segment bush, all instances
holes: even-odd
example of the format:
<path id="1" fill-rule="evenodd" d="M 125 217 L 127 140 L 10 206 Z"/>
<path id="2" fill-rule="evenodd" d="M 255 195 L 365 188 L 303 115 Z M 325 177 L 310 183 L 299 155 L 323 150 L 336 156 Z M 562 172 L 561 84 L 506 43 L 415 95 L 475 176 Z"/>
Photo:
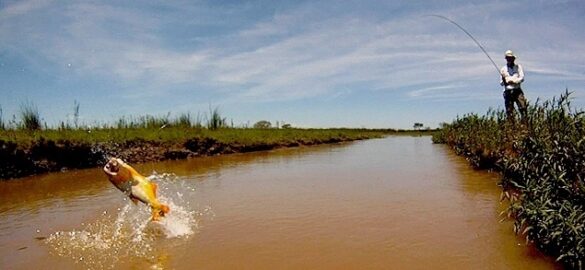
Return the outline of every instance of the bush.
<path id="1" fill-rule="evenodd" d="M 270 122 L 265 120 L 261 120 L 261 121 L 256 122 L 253 127 L 259 129 L 268 129 L 272 126 Z"/>

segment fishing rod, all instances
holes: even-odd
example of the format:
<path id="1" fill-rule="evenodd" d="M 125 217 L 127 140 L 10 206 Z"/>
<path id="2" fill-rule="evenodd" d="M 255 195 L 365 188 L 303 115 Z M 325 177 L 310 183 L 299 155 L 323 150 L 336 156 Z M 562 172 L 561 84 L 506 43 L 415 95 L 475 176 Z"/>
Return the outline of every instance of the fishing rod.
<path id="1" fill-rule="evenodd" d="M 501 75 L 500 70 L 497 65 L 490 56 L 481 44 L 465 29 L 460 25 L 454 21 L 444 16 L 435 14 L 431 14 L 426 16 L 430 16 L 435 17 L 442 19 L 443 19 L 451 23 L 456 26 L 471 38 L 479 47 L 492 63 L 499 75 Z"/>

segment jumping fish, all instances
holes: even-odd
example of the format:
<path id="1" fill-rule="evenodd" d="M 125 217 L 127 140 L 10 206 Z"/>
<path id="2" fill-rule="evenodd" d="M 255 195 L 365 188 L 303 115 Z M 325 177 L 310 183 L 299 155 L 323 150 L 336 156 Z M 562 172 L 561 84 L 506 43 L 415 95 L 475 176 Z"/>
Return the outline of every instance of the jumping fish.
<path id="1" fill-rule="evenodd" d="M 160 203 L 157 198 L 157 184 L 148 180 L 134 169 L 119 158 L 111 158 L 103 168 L 103 169 L 109 180 L 112 184 L 128 196 L 136 204 L 140 201 L 150 206 L 152 215 L 151 221 L 158 221 L 160 217 L 164 217 L 170 210 L 168 206 Z"/>

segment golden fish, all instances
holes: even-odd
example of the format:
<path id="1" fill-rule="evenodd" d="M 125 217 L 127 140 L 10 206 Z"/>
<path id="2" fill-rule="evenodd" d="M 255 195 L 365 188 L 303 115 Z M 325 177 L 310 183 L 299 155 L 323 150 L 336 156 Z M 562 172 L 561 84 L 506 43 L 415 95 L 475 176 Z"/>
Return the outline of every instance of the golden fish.
<path id="1" fill-rule="evenodd" d="M 156 183 L 150 181 L 140 174 L 133 168 L 118 158 L 111 158 L 103 169 L 111 183 L 124 193 L 129 196 L 132 201 L 136 204 L 140 201 L 150 206 L 152 213 L 152 220 L 156 221 L 165 216 L 170 210 L 168 206 L 160 203 L 156 197 L 157 187 Z"/>

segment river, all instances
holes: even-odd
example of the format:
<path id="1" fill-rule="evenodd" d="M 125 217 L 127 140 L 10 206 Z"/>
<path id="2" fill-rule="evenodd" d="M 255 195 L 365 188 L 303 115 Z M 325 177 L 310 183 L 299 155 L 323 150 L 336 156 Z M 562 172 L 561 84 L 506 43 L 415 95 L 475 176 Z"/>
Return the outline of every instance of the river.
<path id="1" fill-rule="evenodd" d="M 456 156 L 445 146 L 432 144 L 429 137 L 400 136 L 342 144 L 305 147 L 135 165 L 136 169 L 159 183 L 160 200 L 171 205 L 171 213 L 160 223 L 148 222 L 148 209 L 142 205 L 135 206 L 108 182 L 100 168 L 54 173 L 0 182 L 0 269 L 322 269 L 559 269 L 552 259 L 544 257 L 513 234 L 511 221 L 499 216 L 506 206 L 499 201 L 498 174 L 471 169 L 463 158 Z"/>

